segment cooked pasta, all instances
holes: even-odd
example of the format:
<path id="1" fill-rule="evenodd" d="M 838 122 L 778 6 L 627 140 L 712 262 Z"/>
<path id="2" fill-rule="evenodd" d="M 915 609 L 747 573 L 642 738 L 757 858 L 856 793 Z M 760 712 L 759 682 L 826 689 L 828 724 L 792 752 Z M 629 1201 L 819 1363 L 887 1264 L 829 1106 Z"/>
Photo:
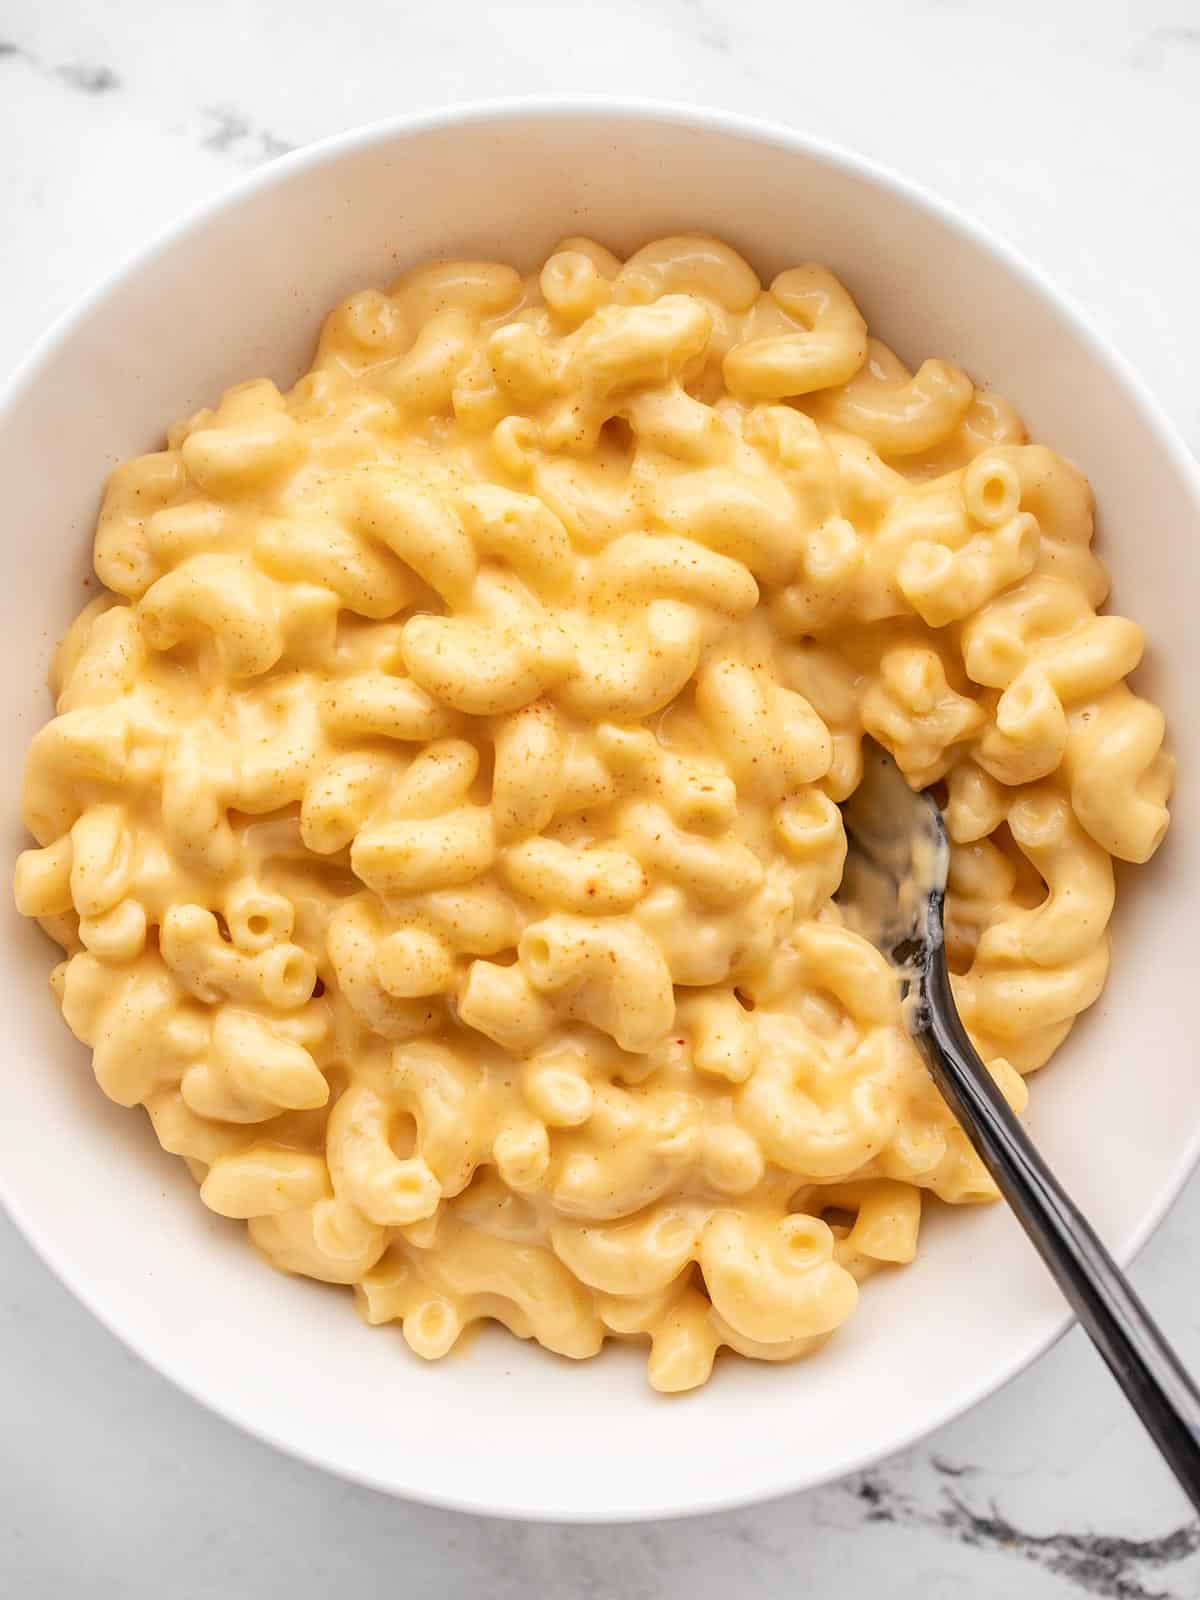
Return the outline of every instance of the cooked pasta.
<path id="1" fill-rule="evenodd" d="M 607 1338 L 648 1340 L 650 1382 L 665 1391 L 702 1384 L 720 1347 L 768 1361 L 809 1354 L 851 1314 L 863 1279 L 915 1257 L 923 1196 L 978 1202 L 995 1192 L 904 1033 L 896 975 L 835 906 L 846 846 L 839 806 L 859 783 L 865 734 L 887 747 L 913 786 L 943 784 L 952 849 L 948 933 L 957 1002 L 983 1056 L 1013 1104 L 1105 982 L 1115 857 L 1144 862 L 1164 836 L 1171 771 L 1160 712 L 1126 685 L 1143 649 L 1136 625 L 1106 614 L 1087 483 L 954 365 L 928 359 L 913 373 L 869 332 L 847 289 L 821 266 L 796 266 L 763 289 L 749 264 L 718 240 L 660 239 L 623 262 L 594 241 L 567 238 L 531 278 L 499 264 L 439 261 L 348 299 L 327 318 L 312 369 L 285 395 L 266 379 L 239 385 L 112 474 L 96 534 L 95 568 L 106 589 L 71 626 L 54 665 L 55 716 L 32 741 L 24 813 L 36 843 L 17 862 L 16 902 L 64 948 L 53 988 L 107 1095 L 146 1108 L 164 1147 L 186 1159 L 208 1207 L 245 1223 L 257 1248 L 280 1269 L 354 1287 L 367 1322 L 398 1322 L 413 1352 L 434 1359 L 483 1317 L 571 1358 L 593 1356 Z"/>

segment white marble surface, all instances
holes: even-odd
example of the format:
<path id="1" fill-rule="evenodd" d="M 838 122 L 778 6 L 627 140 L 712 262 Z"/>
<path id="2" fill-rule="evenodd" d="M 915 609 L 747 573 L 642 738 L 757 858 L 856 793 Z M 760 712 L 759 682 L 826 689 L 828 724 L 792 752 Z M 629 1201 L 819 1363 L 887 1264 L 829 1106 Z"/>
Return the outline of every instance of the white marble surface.
<path id="1" fill-rule="evenodd" d="M 1194 285 L 1200 240 L 1196 155 L 1200 134 L 1200 11 L 1193 0 L 786 0 L 614 0 L 593 10 L 562 3 L 433 5 L 354 0 L 104 0 L 3 0 L 0 4 L 0 370 L 8 369 L 52 316 L 153 232 L 260 161 L 358 122 L 454 99 L 546 91 L 613 91 L 716 104 L 792 122 L 891 163 L 963 205 L 1001 231 L 1078 297 L 1150 380 L 1194 447 L 1200 447 L 1200 334 Z M 0 1217 L 0 1594 L 47 1600 L 69 1595 L 128 1600 L 354 1595 L 546 1597 L 885 1597 L 889 1600 L 1188 1599 L 1200 1592 L 1200 1531 L 1083 1339 L 1074 1332 L 1022 1379 L 915 1450 L 849 1482 L 763 1507 L 682 1524 L 586 1530 L 500 1524 L 394 1503 L 285 1460 L 198 1409 L 124 1351 L 71 1300 Z M 1193 1366 L 1200 1367 L 1200 1182 L 1194 1181 L 1137 1266 L 1136 1280 Z"/>

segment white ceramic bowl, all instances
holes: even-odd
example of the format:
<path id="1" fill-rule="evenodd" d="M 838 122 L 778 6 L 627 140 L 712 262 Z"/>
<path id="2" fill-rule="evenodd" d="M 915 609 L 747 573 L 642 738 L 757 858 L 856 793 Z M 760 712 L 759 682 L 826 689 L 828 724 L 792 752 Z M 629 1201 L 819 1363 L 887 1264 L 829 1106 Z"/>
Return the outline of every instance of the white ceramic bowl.
<path id="1" fill-rule="evenodd" d="M 1098 493 L 1101 549 L 1113 568 L 1118 605 L 1147 625 L 1153 648 L 1141 681 L 1165 701 L 1183 768 L 1172 836 L 1152 868 L 1125 875 L 1111 985 L 1034 1088 L 1030 1128 L 1119 1257 L 1127 1261 L 1157 1223 L 1197 1157 L 1200 1101 L 1193 1042 L 1200 834 L 1193 769 L 1200 733 L 1189 696 L 1200 678 L 1197 618 L 1200 482 L 1195 465 L 1138 381 L 1077 313 L 1006 248 L 897 178 L 801 135 L 699 110 L 587 102 L 468 107 L 392 123 L 330 141 L 270 166 L 143 253 L 48 335 L 0 405 L 1 556 L 0 666 L 7 850 L 21 847 L 16 786 L 27 740 L 50 711 L 43 680 L 53 643 L 82 600 L 100 484 L 114 461 L 157 445 L 165 426 L 240 379 L 267 373 L 286 385 L 306 366 L 320 317 L 339 298 L 429 255 L 467 253 L 535 263 L 563 233 L 591 233 L 620 250 L 680 229 L 713 231 L 741 248 L 765 278 L 803 259 L 826 262 L 848 283 L 873 327 L 912 362 L 930 353 L 956 360 L 1020 407 L 1033 434 L 1084 466 Z M 448 1506 L 526 1518 L 623 1519 L 691 1513 L 778 1494 L 859 1468 L 944 1422 L 1012 1376 L 1066 1327 L 1064 1306 L 1017 1227 L 1003 1209 L 932 1211 L 916 1266 L 870 1283 L 855 1317 L 818 1357 L 790 1368 L 727 1361 L 702 1393 L 666 1401 L 646 1388 L 643 1352 L 615 1348 L 580 1366 L 490 1332 L 437 1366 L 413 1358 L 395 1330 L 367 1330 L 346 1294 L 269 1271 L 235 1226 L 205 1212 L 182 1165 L 159 1151 L 144 1118 L 107 1104 L 45 989 L 50 947 L 7 908 L 0 1063 L 0 1197 L 47 1262 L 109 1328 L 197 1399 L 285 1450 L 379 1489 Z"/>

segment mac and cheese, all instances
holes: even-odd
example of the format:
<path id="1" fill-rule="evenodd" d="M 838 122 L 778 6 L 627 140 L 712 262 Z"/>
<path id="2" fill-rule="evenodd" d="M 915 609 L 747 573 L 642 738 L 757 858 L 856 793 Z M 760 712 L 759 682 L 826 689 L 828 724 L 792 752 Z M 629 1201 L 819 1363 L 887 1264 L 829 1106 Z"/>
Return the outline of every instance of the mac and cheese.
<path id="1" fill-rule="evenodd" d="M 62 641 L 53 673 L 58 715 L 32 741 L 23 810 L 36 844 L 17 863 L 16 900 L 66 951 L 52 985 L 108 1096 L 146 1109 L 163 1147 L 184 1157 L 211 1209 L 237 1220 L 278 1268 L 353 1287 L 369 1323 L 396 1321 L 418 1355 L 441 1357 L 470 1322 L 489 1317 L 567 1357 L 592 1356 L 607 1337 L 649 1339 L 651 1383 L 665 1391 L 702 1384 L 720 1346 L 769 1361 L 807 1354 L 849 1316 L 865 1276 L 914 1258 L 924 1194 L 954 1203 L 992 1198 L 992 1184 L 928 1078 L 902 1026 L 896 975 L 834 905 L 846 847 L 839 805 L 859 783 L 864 734 L 886 746 L 914 786 L 942 784 L 953 847 L 948 923 L 957 1002 L 980 1049 L 1013 1104 L 1105 982 L 1114 857 L 1144 862 L 1163 836 L 1171 771 L 1160 712 L 1125 685 L 1143 650 L 1137 626 L 1097 612 L 1106 595 L 1086 481 L 952 364 L 927 359 L 914 374 L 873 338 L 843 284 L 818 265 L 784 271 L 766 291 L 736 252 L 711 238 L 676 237 L 620 260 L 590 239 L 566 239 L 530 279 L 503 265 L 440 261 L 346 300 L 326 321 L 313 369 L 285 395 L 266 379 L 237 386 L 111 476 L 95 541 L 103 589 Z"/>

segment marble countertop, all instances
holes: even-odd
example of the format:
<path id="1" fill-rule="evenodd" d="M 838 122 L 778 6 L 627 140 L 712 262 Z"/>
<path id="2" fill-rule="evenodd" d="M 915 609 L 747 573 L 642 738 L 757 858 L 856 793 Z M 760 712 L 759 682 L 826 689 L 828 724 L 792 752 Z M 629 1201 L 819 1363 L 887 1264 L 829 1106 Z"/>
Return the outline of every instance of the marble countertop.
<path id="1" fill-rule="evenodd" d="M 451 100 L 536 92 L 620 92 L 712 104 L 791 122 L 882 160 L 932 187 L 998 229 L 1078 298 L 1150 381 L 1194 448 L 1200 448 L 1200 332 L 1194 283 L 1200 245 L 1195 152 L 1200 141 L 1200 14 L 1191 0 L 837 0 L 614 0 L 592 11 L 563 0 L 440 6 L 317 0 L 105 0 L 8 0 L 0 10 L 0 189 L 6 200 L 0 263 L 0 373 L 10 368 L 53 315 L 162 226 L 262 161 L 356 123 Z M 268 1596 L 489 1594 L 499 1600 L 823 1596 L 825 1600 L 1008 1600 L 1188 1600 L 1200 1591 L 1200 1528 L 1078 1331 L 1002 1392 L 915 1449 L 847 1482 L 758 1508 L 682 1523 L 611 1529 L 506 1524 L 394 1503 L 282 1458 L 199 1409 L 126 1352 L 68 1296 L 0 1216 L 0 1592 L 43 1600 L 84 1593 L 92 1600 L 253 1600 Z M 1140 1259 L 1134 1278 L 1193 1368 L 1200 1368 L 1200 1182 L 1195 1179 Z"/>

